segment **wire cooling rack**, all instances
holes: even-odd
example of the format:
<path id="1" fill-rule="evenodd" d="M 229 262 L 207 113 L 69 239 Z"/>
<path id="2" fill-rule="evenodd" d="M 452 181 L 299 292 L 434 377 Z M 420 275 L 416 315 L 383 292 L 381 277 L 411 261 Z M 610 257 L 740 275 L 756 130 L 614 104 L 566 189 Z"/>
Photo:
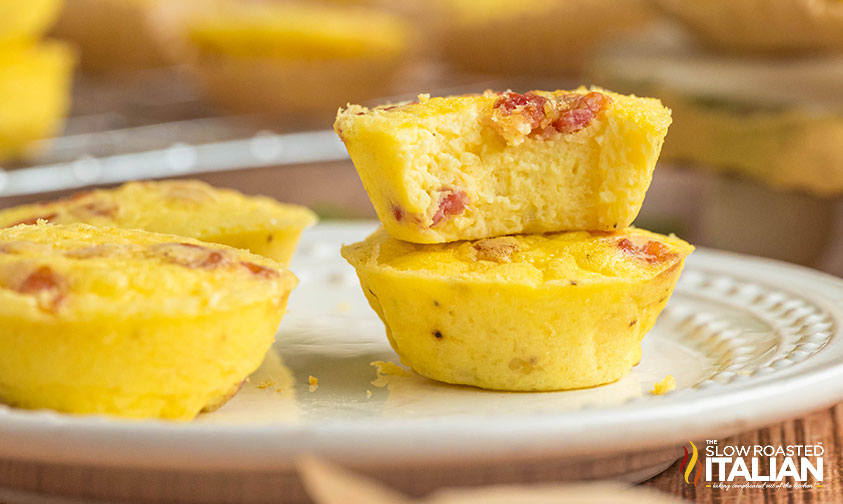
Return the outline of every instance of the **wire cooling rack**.
<path id="1" fill-rule="evenodd" d="M 273 121 L 271 130 L 261 126 L 267 122 L 255 117 L 221 115 L 200 100 L 186 80 L 179 79 L 177 71 L 157 71 L 133 76 L 128 80 L 80 78 L 75 85 L 73 114 L 68 119 L 62 136 L 35 144 L 32 151 L 40 153 L 26 163 L 19 162 L 0 169 L 0 198 L 61 191 L 89 186 L 113 184 L 136 179 L 161 178 L 273 166 L 342 160 L 348 158 L 345 149 L 330 129 L 330 125 L 303 118 Z"/>
<path id="2" fill-rule="evenodd" d="M 114 184 L 130 180 L 202 175 L 211 173 L 348 160 L 346 150 L 331 129 L 331 118 L 295 117 L 286 118 L 224 115 L 203 100 L 182 68 L 152 70 L 125 77 L 102 77 L 80 76 L 75 84 L 72 112 L 61 136 L 35 145 L 32 150 L 39 153 L 35 158 L 0 168 L 0 199 L 70 190 L 90 186 Z M 373 100 L 371 104 L 400 101 L 414 97 L 413 91 L 421 90 L 435 94 L 454 94 L 494 89 L 564 88 L 573 84 L 557 78 L 547 83 L 521 78 L 505 79 L 443 73 L 435 68 L 421 67 L 402 88 L 408 92 L 391 97 Z"/>

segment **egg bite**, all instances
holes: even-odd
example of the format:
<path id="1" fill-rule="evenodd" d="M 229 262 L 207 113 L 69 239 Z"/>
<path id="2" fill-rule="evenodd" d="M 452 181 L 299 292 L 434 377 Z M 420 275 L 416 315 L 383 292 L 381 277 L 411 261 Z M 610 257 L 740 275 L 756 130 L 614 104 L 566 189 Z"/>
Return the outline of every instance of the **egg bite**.
<path id="1" fill-rule="evenodd" d="M 645 0 L 535 0 L 527 2 L 514 2 L 507 0 L 436 0 L 422 4 L 438 19 L 439 38 L 442 42 L 442 59 L 460 70 L 489 74 L 546 76 L 575 75 L 603 43 L 645 25 L 654 18 L 651 4 Z"/>
<path id="2" fill-rule="evenodd" d="M 20 0 L 0 0 L 0 41 L 5 42 L 32 39 L 41 35 L 55 20 L 62 6 L 62 0 L 31 0 L 24 2 Z"/>
<path id="3" fill-rule="evenodd" d="M 59 37 L 70 40 L 80 51 L 80 66 L 87 72 L 110 74 L 169 66 L 186 62 L 187 56 L 183 24 L 186 17 L 207 8 L 213 8 L 215 0 L 66 0 L 53 32 Z"/>
<path id="4" fill-rule="evenodd" d="M 187 24 L 188 39 L 193 51 L 192 70 L 205 93 L 213 102 L 230 111 L 278 118 L 290 114 L 304 114 L 330 117 L 349 100 L 361 101 L 389 94 L 406 61 L 411 42 L 411 28 L 401 18 L 375 10 L 347 6 L 229 2 L 221 2 L 219 10 L 192 17 Z"/>
<path id="5" fill-rule="evenodd" d="M 53 225 L 42 223 L 0 229 L 0 401 L 22 408 L 47 408 L 70 413 L 111 415 L 129 418 L 191 419 L 204 408 L 220 406 L 260 364 L 273 341 L 289 295 L 297 282 L 296 277 L 272 260 L 248 252 L 178 236 L 77 224 Z"/>
<path id="6" fill-rule="evenodd" d="M 593 62 L 590 74 L 593 79 L 627 91 L 658 96 L 673 112 L 670 138 L 662 151 L 661 160 L 691 166 L 697 169 L 743 177 L 778 190 L 805 193 L 818 197 L 833 197 L 843 192 L 843 77 L 843 57 L 818 55 L 795 59 L 752 58 L 730 54 L 715 54 L 653 45 L 645 52 L 620 47 L 608 50 Z"/>
<path id="7" fill-rule="evenodd" d="M 404 363 L 421 375 L 444 382 L 508 391 L 543 391 L 591 387 L 616 381 L 626 375 L 641 358 L 641 342 L 669 300 L 692 246 L 678 238 L 632 228 L 619 232 L 571 232 L 509 236 L 433 245 L 420 245 L 394 239 L 381 229 L 362 242 L 343 247 L 342 255 L 356 270 L 365 296 L 386 327 L 388 341 Z"/>
<path id="8" fill-rule="evenodd" d="M 83 223 L 172 234 L 244 249 L 271 258 L 285 266 L 289 264 L 302 231 L 316 222 L 316 215 L 305 207 L 280 203 L 268 197 L 244 195 L 235 190 L 216 188 L 198 180 L 171 180 L 130 182 L 114 189 L 83 192 L 64 199 L 15 207 L 0 211 L 0 228 L 21 224 L 33 224 L 39 219 L 58 224 Z"/>
<path id="9" fill-rule="evenodd" d="M 392 237 L 416 243 L 438 243 L 518 233 L 536 233 L 579 229 L 622 230 L 633 222 L 640 209 L 670 122 L 670 111 L 655 99 L 626 96 L 595 88 L 570 91 L 533 91 L 522 94 L 509 92 L 431 98 L 421 94 L 417 102 L 368 108 L 353 104 L 340 111 L 333 127 L 346 146 L 381 222 Z"/>
<path id="10" fill-rule="evenodd" d="M 60 130 L 70 106 L 70 94 L 75 55 L 67 45 L 53 40 L 41 43 L 25 42 L 14 42 L 0 45 L 0 161 L 28 156 L 37 152 L 37 141 L 51 137 Z"/>
<path id="11" fill-rule="evenodd" d="M 681 22 L 709 45 L 720 50 L 769 53 L 780 53 L 784 51 L 838 51 L 843 48 L 843 0 L 713 0 L 699 1 L 677 0 L 657 0 L 654 4 Z"/>

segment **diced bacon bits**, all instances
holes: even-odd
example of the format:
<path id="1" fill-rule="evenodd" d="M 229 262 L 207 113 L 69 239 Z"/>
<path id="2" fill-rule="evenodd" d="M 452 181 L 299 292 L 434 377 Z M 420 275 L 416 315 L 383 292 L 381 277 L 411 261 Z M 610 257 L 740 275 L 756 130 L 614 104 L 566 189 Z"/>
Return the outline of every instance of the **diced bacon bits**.
<path id="1" fill-rule="evenodd" d="M 128 245 L 105 243 L 87 247 L 69 250 L 63 254 L 67 257 L 77 259 L 86 259 L 98 257 L 113 257 L 124 254 L 132 248 Z"/>
<path id="2" fill-rule="evenodd" d="M 480 240 L 472 246 L 476 251 L 476 259 L 501 263 L 507 263 L 512 261 L 512 254 L 516 253 L 521 249 L 517 239 L 507 236 Z"/>
<path id="3" fill-rule="evenodd" d="M 189 243 L 165 243 L 154 246 L 150 248 L 151 252 L 169 262 L 193 269 L 204 269 L 211 270 L 229 264 L 231 260 L 227 251 L 215 250 L 202 246 Z"/>
<path id="4" fill-rule="evenodd" d="M 81 203 L 74 206 L 70 209 L 70 213 L 75 216 L 82 219 L 93 217 L 113 218 L 119 213 L 119 206 L 115 202 L 104 199 L 91 199 L 93 200 Z"/>
<path id="5" fill-rule="evenodd" d="M 57 289 L 59 284 L 57 278 L 50 267 L 42 266 L 27 276 L 20 284 L 16 290 L 21 293 L 26 294 L 31 294 L 47 290 Z"/>
<path id="6" fill-rule="evenodd" d="M 393 204 L 392 207 L 392 212 L 393 216 L 397 223 L 398 222 L 402 222 L 404 219 L 405 214 L 403 208 L 397 205 Z"/>
<path id="7" fill-rule="evenodd" d="M 437 209 L 432 218 L 432 225 L 435 226 L 452 217 L 463 213 L 469 204 L 469 198 L 465 191 L 457 189 L 448 189 L 440 199 Z"/>
<path id="8" fill-rule="evenodd" d="M 637 245 L 627 238 L 623 238 L 617 241 L 617 246 L 626 253 L 651 264 L 662 263 L 670 259 L 677 257 L 678 253 L 672 252 L 665 244 L 655 241 L 648 241 L 642 245 Z"/>
<path id="9" fill-rule="evenodd" d="M 393 203 L 390 207 L 392 215 L 396 222 L 400 223 L 406 221 L 412 224 L 421 226 L 423 219 L 421 215 L 414 213 L 409 213 L 404 210 L 404 208 L 397 204 Z"/>
<path id="10" fill-rule="evenodd" d="M 509 116 L 516 114 L 527 120 L 525 122 L 530 128 L 527 133 L 543 127 L 547 117 L 546 113 L 547 99 L 533 92 L 529 92 L 522 94 L 511 92 L 507 92 L 495 102 L 494 107 L 495 112 L 499 112 L 503 115 Z"/>
<path id="11" fill-rule="evenodd" d="M 42 310 L 53 311 L 57 310 L 67 295 L 67 284 L 63 277 L 57 274 L 49 266 L 41 266 L 30 273 L 11 288 L 21 294 L 34 296 Z"/>
<path id="12" fill-rule="evenodd" d="M 595 117 L 609 105 L 611 101 L 609 97 L 601 93 L 595 92 L 590 92 L 584 95 L 574 94 L 567 95 L 563 97 L 562 102 L 565 106 L 558 109 L 558 116 L 552 124 L 555 130 L 563 134 L 572 133 L 583 129 L 589 125 Z"/>
<path id="13" fill-rule="evenodd" d="M 491 123 L 510 145 L 519 145 L 529 136 L 550 137 L 559 134 L 570 134 L 588 127 L 591 123 L 611 102 L 611 97 L 598 92 L 580 93 L 568 93 L 548 98 L 531 91 L 523 94 L 507 92 L 497 99 L 493 106 L 491 117 Z"/>
<path id="14" fill-rule="evenodd" d="M 271 268 L 267 267 L 254 263 L 246 261 L 242 261 L 240 264 L 246 268 L 252 273 L 262 278 L 271 279 L 279 277 L 279 273 L 275 270 Z"/>
<path id="15" fill-rule="evenodd" d="M 213 270 L 230 266 L 241 267 L 258 277 L 268 279 L 279 278 L 279 272 L 269 267 L 248 261 L 237 261 L 231 250 L 217 250 L 199 245 L 188 243 L 165 243 L 156 245 L 150 248 L 151 255 L 159 257 L 168 262 L 193 269 Z"/>

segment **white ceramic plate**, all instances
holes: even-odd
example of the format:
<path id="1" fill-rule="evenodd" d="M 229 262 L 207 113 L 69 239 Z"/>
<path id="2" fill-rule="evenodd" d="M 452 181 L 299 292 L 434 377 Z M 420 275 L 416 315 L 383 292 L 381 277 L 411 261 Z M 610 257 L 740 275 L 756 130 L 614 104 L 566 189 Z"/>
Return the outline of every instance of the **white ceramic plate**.
<path id="1" fill-rule="evenodd" d="M 675 294 L 654 329 L 645 337 L 642 362 L 620 382 L 594 389 L 549 393 L 502 393 L 440 384 L 415 376 L 389 378 L 387 387 L 373 385 L 377 371 L 368 364 L 375 360 L 398 360 L 386 342 L 382 325 L 365 302 L 352 269 L 339 257 L 339 246 L 365 237 L 374 224 L 324 224 L 306 233 L 293 268 L 301 279 L 280 329 L 274 349 L 238 395 L 220 410 L 187 423 L 121 421 L 0 407 L 0 458 L 69 464 L 227 471 L 287 466 L 299 454 L 312 453 L 354 463 L 423 464 L 432 460 L 479 461 L 496 459 L 562 457 L 579 461 L 670 447 L 667 457 L 615 470 L 615 474 L 638 480 L 658 471 L 680 454 L 674 448 L 687 440 L 726 435 L 801 414 L 843 400 L 843 280 L 782 263 L 702 249 L 692 255 Z M 675 376 L 679 389 L 664 396 L 651 396 L 649 389 L 668 374 Z M 319 389 L 309 391 L 308 376 L 318 377 Z"/>

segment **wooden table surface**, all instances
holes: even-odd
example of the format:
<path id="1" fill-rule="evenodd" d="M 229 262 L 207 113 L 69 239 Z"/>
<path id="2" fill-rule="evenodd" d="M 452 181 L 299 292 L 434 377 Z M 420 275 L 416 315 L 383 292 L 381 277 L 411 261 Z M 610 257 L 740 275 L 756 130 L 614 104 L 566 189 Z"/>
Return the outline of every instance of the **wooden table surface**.
<path id="1" fill-rule="evenodd" d="M 642 484 L 683 498 L 691 502 L 743 504 L 748 503 L 787 503 L 791 504 L 812 503 L 843 503 L 843 402 L 832 408 L 816 412 L 807 416 L 773 425 L 763 429 L 721 440 L 720 445 L 732 444 L 737 445 L 793 445 L 822 443 L 825 449 L 824 460 L 824 479 L 822 488 L 785 490 L 769 489 L 738 489 L 724 490 L 705 487 L 702 482 L 697 486 L 687 485 L 681 476 L 678 461 L 666 471 Z"/>
<path id="2" fill-rule="evenodd" d="M 825 447 L 823 487 L 805 490 L 745 489 L 724 490 L 705 487 L 702 480 L 697 487 L 685 484 L 679 468 L 679 460 L 661 474 L 640 485 L 678 496 L 689 502 L 746 504 L 751 503 L 786 503 L 790 504 L 813 503 L 843 503 L 843 402 L 835 406 L 800 418 L 772 425 L 762 429 L 719 440 L 719 445 L 813 445 L 819 442 Z M 103 490 L 109 495 L 122 495 L 125 499 L 114 499 L 107 502 L 124 502 L 127 497 L 143 497 L 143 502 L 158 502 L 154 495 L 168 495 L 168 501 L 178 494 L 186 502 L 192 502 L 202 491 L 176 477 L 160 477 L 160 488 L 139 487 L 131 482 L 139 475 L 134 472 L 113 477 L 86 472 L 83 468 L 59 471 L 55 468 L 33 464 L 11 464 L 0 460 L 0 488 L 18 488 L 44 495 L 76 495 L 70 500 L 50 500 L 57 503 L 105 502 L 98 499 L 89 501 L 75 492 L 85 495 Z M 28 498 L 6 500 L 0 495 L 0 504 L 42 502 L 28 493 Z M 237 480 L 232 496 L 247 492 L 250 482 Z M 297 486 L 278 481 L 280 488 L 291 488 Z M 305 499 L 303 495 L 299 495 L 296 501 Z M 238 502 L 237 498 L 224 502 Z M 74 494 L 65 493 L 69 488 Z"/>

